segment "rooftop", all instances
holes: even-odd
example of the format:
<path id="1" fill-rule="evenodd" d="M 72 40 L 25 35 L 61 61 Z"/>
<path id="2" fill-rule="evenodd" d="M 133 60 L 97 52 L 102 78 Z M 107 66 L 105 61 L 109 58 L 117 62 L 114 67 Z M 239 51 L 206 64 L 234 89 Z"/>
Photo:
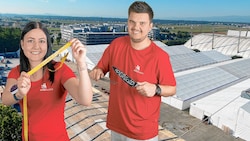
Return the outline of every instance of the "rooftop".
<path id="1" fill-rule="evenodd" d="M 109 141 L 110 139 L 110 130 L 106 128 L 106 118 L 108 105 L 109 93 L 109 81 L 108 77 L 98 81 L 94 81 L 92 80 L 94 94 L 92 104 L 89 106 L 84 106 L 80 105 L 73 100 L 69 97 L 67 98 L 65 112 L 65 120 L 67 127 L 66 127 L 71 140 L 74 141 Z M 159 140 L 163 140 L 162 141 L 166 140 L 175 139 L 175 141 L 184 141 L 183 139 L 177 138 L 177 136 L 173 133 L 160 125 L 161 122 L 159 122 Z M 67 66 L 68 64 L 72 69 L 72 70 L 76 70 L 76 69 L 76 65 L 75 64 L 71 62 L 67 62 Z M 76 75 L 78 75 L 76 71 L 75 71 Z"/>

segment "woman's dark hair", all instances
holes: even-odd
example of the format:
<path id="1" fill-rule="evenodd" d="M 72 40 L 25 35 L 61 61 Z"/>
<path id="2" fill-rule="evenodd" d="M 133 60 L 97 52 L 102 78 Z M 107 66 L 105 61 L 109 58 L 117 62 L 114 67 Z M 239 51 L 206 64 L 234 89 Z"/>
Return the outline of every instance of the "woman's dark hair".
<path id="1" fill-rule="evenodd" d="M 23 29 L 21 35 L 21 40 L 24 40 L 24 36 L 30 31 L 33 29 L 37 29 L 38 28 L 42 30 L 45 34 L 47 38 L 47 52 L 43 59 L 44 60 L 50 56 L 53 52 L 52 53 L 52 48 L 50 35 L 46 27 L 43 26 L 41 22 L 36 22 L 32 21 L 32 22 L 27 23 L 25 27 Z M 25 55 L 23 51 L 20 42 L 20 74 L 23 71 L 27 72 L 31 70 L 29 61 L 27 57 Z M 43 72 L 46 66 L 48 68 L 51 70 L 55 70 L 54 67 L 54 65 L 52 61 L 48 62 L 43 68 Z M 54 73 L 53 71 L 49 71 L 49 79 L 53 84 L 54 80 Z"/>
<path id="2" fill-rule="evenodd" d="M 154 15 L 152 8 L 145 2 L 143 1 L 135 1 L 135 2 L 131 4 L 128 11 L 128 15 L 130 15 L 131 12 L 140 13 L 148 13 L 151 23 Z"/>

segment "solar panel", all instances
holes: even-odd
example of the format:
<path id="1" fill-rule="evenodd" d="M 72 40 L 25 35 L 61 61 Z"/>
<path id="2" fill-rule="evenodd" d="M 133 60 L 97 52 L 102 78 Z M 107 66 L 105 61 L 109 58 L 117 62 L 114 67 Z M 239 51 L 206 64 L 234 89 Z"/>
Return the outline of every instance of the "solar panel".
<path id="1" fill-rule="evenodd" d="M 240 78 L 241 78 L 245 77 L 250 76 L 250 59 L 245 59 L 243 60 L 239 60 L 239 61 L 224 65 L 220 66 L 220 68 L 225 69 L 223 70 L 227 71 L 232 74 Z"/>
<path id="2" fill-rule="evenodd" d="M 176 78 L 177 82 L 177 91 L 176 95 L 178 99 L 185 101 L 186 100 L 192 99 L 192 98 L 203 94 L 210 91 L 218 88 L 225 85 L 230 83 L 239 79 L 235 76 L 227 72 L 222 69 L 218 68 L 212 68 L 210 69 L 209 69 L 181 76 L 180 76 Z"/>

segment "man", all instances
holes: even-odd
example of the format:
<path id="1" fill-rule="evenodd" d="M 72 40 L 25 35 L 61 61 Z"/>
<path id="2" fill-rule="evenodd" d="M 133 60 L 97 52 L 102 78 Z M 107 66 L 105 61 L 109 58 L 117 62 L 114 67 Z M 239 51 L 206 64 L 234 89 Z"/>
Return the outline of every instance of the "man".
<path id="1" fill-rule="evenodd" d="M 140 1 L 136 1 L 130 5 L 128 13 L 128 31 L 129 35 L 118 38 L 112 41 L 103 54 L 97 65 L 89 74 L 92 79 L 97 80 L 103 77 L 108 71 L 110 78 L 110 90 L 109 105 L 107 119 L 107 126 L 111 131 L 111 141 L 137 141 L 141 140 L 154 141 L 158 141 L 158 121 L 160 113 L 161 96 L 165 96 L 165 97 L 174 95 L 176 91 L 176 83 L 171 64 L 170 65 L 169 55 L 148 38 L 148 34 L 153 26 L 152 20 L 153 18 L 153 12 L 151 7 L 145 2 Z M 125 74 L 137 82 L 136 86 L 132 87 L 125 82 L 132 84 L 133 81 L 128 79 Z M 114 67 L 120 69 L 115 71 Z"/>

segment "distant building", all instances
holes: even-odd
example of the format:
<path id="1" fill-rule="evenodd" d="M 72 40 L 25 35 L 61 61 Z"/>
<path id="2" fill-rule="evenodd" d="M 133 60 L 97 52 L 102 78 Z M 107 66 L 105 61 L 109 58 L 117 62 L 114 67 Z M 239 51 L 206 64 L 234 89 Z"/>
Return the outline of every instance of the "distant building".
<path id="1" fill-rule="evenodd" d="M 61 30 L 62 40 L 68 41 L 73 38 L 78 38 L 83 44 L 87 45 L 104 44 L 108 44 L 114 39 L 121 36 L 128 35 L 128 33 L 126 32 L 115 32 L 116 30 L 115 31 L 113 27 L 112 30 L 113 32 L 108 31 L 109 29 L 107 25 L 100 25 L 90 26 L 86 24 L 84 25 L 85 24 L 81 25 L 78 24 L 74 25 L 66 25 L 65 27 L 63 24 L 60 28 Z M 125 30 L 124 24 L 122 27 L 122 24 L 119 28 L 116 26 L 117 31 L 121 31 L 119 30 L 123 29 Z"/>
<path id="2" fill-rule="evenodd" d="M 86 24 L 82 24 L 82 25 L 77 24 L 75 25 L 63 25 L 59 28 L 61 29 L 62 40 L 67 41 L 68 41 L 73 38 L 78 38 L 82 43 L 86 45 L 105 44 L 110 44 L 112 40 L 113 40 L 118 37 L 128 35 L 127 28 L 128 27 L 123 24 L 117 25 L 99 25 L 91 26 Z M 157 28 L 155 26 L 149 34 L 150 39 L 155 40 L 157 39 L 160 33 L 160 30 Z"/>
<path id="3" fill-rule="evenodd" d="M 18 50 L 15 52 L 10 52 L 0 53 L 0 56 L 2 56 L 6 58 L 18 58 L 19 56 L 20 51 Z"/>
<path id="4" fill-rule="evenodd" d="M 104 44 L 108 44 L 114 39 L 118 37 L 128 35 L 128 33 L 126 32 L 91 32 L 87 33 L 79 33 L 78 38 L 83 44 L 87 45 Z"/>
<path id="5" fill-rule="evenodd" d="M 158 27 L 153 27 L 151 31 L 150 31 L 148 35 L 151 40 L 157 40 L 160 35 L 160 29 L 156 28 Z"/>

